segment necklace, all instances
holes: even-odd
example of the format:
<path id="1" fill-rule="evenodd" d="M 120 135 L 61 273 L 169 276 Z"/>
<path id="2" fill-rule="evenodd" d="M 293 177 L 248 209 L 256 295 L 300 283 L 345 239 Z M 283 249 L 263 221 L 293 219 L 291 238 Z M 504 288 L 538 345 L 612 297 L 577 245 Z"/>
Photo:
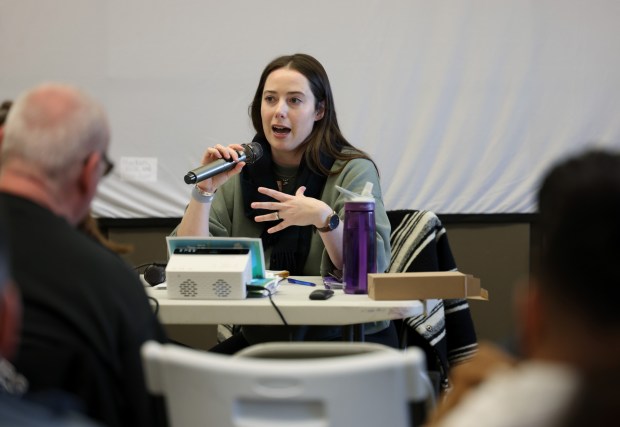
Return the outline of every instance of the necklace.
<path id="1" fill-rule="evenodd" d="M 291 190 L 288 187 L 289 183 L 293 182 L 295 178 L 296 174 L 291 176 L 277 176 L 277 180 L 278 190 L 282 192 L 287 192 Z"/>
<path id="2" fill-rule="evenodd" d="M 285 167 L 278 165 L 274 162 L 274 169 L 273 171 L 280 191 L 284 191 L 284 189 L 290 190 L 289 185 L 293 184 L 297 176 L 298 166 L 290 167 L 292 166 Z"/>
<path id="3" fill-rule="evenodd" d="M 294 179 L 295 177 L 295 175 L 291 175 L 293 176 L 279 176 L 277 177 L 279 182 L 281 182 L 283 187 L 288 185 L 290 181 Z"/>

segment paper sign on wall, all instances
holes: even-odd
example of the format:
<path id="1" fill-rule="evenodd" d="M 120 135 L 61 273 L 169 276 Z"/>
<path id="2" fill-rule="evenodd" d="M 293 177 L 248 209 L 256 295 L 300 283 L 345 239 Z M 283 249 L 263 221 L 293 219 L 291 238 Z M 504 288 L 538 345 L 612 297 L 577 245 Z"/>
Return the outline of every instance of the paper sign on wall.
<path id="1" fill-rule="evenodd" d="M 120 176 L 123 181 L 146 182 L 157 182 L 157 175 L 158 159 L 155 157 L 122 157 L 120 161 Z"/>

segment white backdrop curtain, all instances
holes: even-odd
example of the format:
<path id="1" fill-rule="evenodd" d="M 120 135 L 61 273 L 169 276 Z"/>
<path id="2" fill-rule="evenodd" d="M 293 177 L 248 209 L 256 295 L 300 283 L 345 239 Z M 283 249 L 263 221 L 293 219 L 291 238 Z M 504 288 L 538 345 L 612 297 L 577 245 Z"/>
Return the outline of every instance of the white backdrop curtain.
<path id="1" fill-rule="evenodd" d="M 118 168 L 103 182 L 93 206 L 96 216 L 119 218 L 179 217 L 190 196 L 190 187 L 183 182 L 184 173 L 199 165 L 202 154 L 209 145 L 248 142 L 254 136 L 247 111 L 263 67 L 276 56 L 298 52 L 310 53 L 322 62 L 330 76 L 342 131 L 353 144 L 368 152 L 379 166 L 387 209 L 410 208 L 432 210 L 439 213 L 527 213 L 535 211 L 533 196 L 541 174 L 558 158 L 591 146 L 620 149 L 620 2 L 613 0 L 316 0 L 312 2 L 289 0 L 215 2 L 208 0 L 0 0 L 0 99 L 12 99 L 24 89 L 46 80 L 76 83 L 101 101 L 109 113 L 113 137 L 110 153 Z"/>

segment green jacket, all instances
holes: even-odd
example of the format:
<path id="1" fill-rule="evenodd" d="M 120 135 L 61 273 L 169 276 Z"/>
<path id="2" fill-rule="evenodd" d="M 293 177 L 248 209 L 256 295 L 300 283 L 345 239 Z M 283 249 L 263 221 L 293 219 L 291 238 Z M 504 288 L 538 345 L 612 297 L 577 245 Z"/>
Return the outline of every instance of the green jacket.
<path id="1" fill-rule="evenodd" d="M 345 167 L 339 174 L 328 177 L 321 199 L 344 219 L 344 205 L 347 200 L 336 188 L 336 185 L 358 194 L 362 192 L 366 182 L 372 182 L 375 201 L 375 208 L 377 252 L 377 272 L 385 272 L 388 268 L 391 254 L 390 239 L 391 228 L 383 202 L 378 173 L 373 163 L 366 159 L 355 159 L 348 161 L 336 161 L 332 167 L 332 171 Z M 211 206 L 209 230 L 212 236 L 221 237 L 247 237 L 260 238 L 264 225 L 247 219 L 244 212 L 240 175 L 235 175 L 218 189 Z M 326 251 L 319 233 L 313 233 L 309 253 L 302 273 L 309 276 L 326 275 L 335 269 Z M 243 333 L 251 344 L 272 340 L 287 340 L 286 329 L 282 327 L 253 326 L 244 326 Z M 341 327 L 315 326 L 313 327 L 293 327 L 300 337 L 304 335 L 308 340 L 334 339 L 334 334 L 340 334 Z M 365 334 L 371 334 L 382 330 L 389 325 L 389 321 L 379 321 L 365 324 Z M 264 248 L 266 263 L 271 259 L 271 248 Z M 172 234 L 176 235 L 176 228 Z"/>
<path id="2" fill-rule="evenodd" d="M 376 201 L 375 207 L 377 250 L 377 272 L 384 272 L 388 267 L 391 253 L 390 242 L 390 225 L 383 202 L 378 174 L 372 162 L 366 159 L 354 159 L 347 162 L 336 161 L 331 170 L 339 170 L 344 164 L 344 169 L 339 174 L 328 177 L 321 199 L 339 214 L 340 218 L 344 219 L 344 204 L 347 198 L 338 191 L 336 185 L 356 193 L 361 193 L 366 181 L 373 182 L 373 195 Z M 244 211 L 240 175 L 236 175 L 219 188 L 211 206 L 209 231 L 213 236 L 222 237 L 260 237 L 264 225 L 250 220 L 245 216 Z M 319 233 L 313 233 L 310 250 L 303 271 L 304 275 L 312 276 L 323 275 L 334 271 L 334 267 L 330 260 Z M 271 248 L 264 248 L 266 261 L 270 260 Z"/>

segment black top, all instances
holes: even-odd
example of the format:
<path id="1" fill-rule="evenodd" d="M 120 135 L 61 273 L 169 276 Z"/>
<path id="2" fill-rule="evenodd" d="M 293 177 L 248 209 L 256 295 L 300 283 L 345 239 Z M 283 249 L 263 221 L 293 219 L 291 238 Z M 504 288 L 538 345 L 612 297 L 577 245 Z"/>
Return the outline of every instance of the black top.
<path id="1" fill-rule="evenodd" d="M 162 342 L 166 340 L 161 326 L 154 315 L 138 276 L 122 259 L 70 225 L 67 221 L 46 209 L 23 198 L 0 193 L 0 205 L 4 205 L 9 227 L 13 276 L 21 290 L 24 306 L 21 343 L 15 363 L 16 367 L 29 381 L 31 391 L 58 389 L 74 394 L 83 401 L 88 416 L 112 426 L 166 425 L 162 398 L 153 398 L 147 393 L 140 357 L 140 345 L 150 338 Z"/>

